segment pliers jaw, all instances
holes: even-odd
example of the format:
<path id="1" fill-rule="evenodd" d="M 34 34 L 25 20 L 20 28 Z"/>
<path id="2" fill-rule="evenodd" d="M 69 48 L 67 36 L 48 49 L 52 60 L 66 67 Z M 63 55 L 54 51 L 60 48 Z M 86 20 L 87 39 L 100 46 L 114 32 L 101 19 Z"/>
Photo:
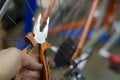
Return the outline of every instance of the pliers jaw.
<path id="1" fill-rule="evenodd" d="M 50 19 L 48 16 L 46 24 L 44 27 L 42 31 L 40 31 L 41 26 L 40 21 L 42 17 L 41 14 L 38 16 L 37 22 L 36 20 L 33 30 L 34 37 L 37 43 L 42 44 L 45 42 L 48 34 L 48 27 Z"/>

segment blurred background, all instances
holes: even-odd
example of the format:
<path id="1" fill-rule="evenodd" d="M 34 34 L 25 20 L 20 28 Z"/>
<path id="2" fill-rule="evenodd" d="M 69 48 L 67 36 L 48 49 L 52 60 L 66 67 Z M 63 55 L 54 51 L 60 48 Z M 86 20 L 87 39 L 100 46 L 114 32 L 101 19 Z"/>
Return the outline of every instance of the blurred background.
<path id="1" fill-rule="evenodd" d="M 54 6 L 49 14 L 50 18 L 49 28 L 49 32 L 47 40 L 49 42 L 53 45 L 47 50 L 48 56 L 54 60 L 56 64 L 55 68 L 51 70 L 51 75 L 57 79 L 55 80 L 120 80 L 120 75 L 119 77 L 120 71 L 120 15 L 119 17 L 120 11 L 120 0 L 54 0 L 56 1 Z M 44 12 L 48 7 L 51 2 L 51 0 L 7 0 L 4 1 L 0 0 L 0 14 L 1 18 L 0 29 L 0 50 L 11 47 L 16 47 L 22 50 L 25 48 L 26 44 L 24 40 L 25 35 L 26 35 L 31 32 L 34 25 L 33 16 L 36 20 L 39 14 Z"/>

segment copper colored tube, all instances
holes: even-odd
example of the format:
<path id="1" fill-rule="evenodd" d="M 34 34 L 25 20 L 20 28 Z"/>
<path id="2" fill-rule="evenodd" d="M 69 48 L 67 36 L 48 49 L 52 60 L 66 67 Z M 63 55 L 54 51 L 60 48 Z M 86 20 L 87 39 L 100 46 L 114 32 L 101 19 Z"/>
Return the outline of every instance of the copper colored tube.
<path id="1" fill-rule="evenodd" d="M 106 28 L 107 26 L 107 28 L 111 27 L 110 24 L 111 26 L 116 15 L 115 7 L 113 6 L 117 3 L 116 2 L 115 0 L 110 0 L 109 3 L 109 5 L 106 16 L 104 20 L 104 24 Z M 111 19 L 110 21 L 110 17 L 113 17 L 112 21 Z"/>
<path id="2" fill-rule="evenodd" d="M 81 37 L 80 38 L 77 48 L 73 55 L 71 59 L 71 64 L 73 62 L 75 58 L 79 55 L 81 55 L 81 52 L 80 52 L 85 42 L 87 34 L 91 26 L 93 18 L 93 15 L 97 7 L 100 0 L 94 0 L 94 1 L 91 8 L 90 13 L 88 17 L 88 19 L 85 26 L 84 30 Z"/>
<path id="3" fill-rule="evenodd" d="M 43 27 L 45 22 L 51 11 L 55 4 L 56 0 L 51 0 L 50 5 L 48 7 L 44 12 L 41 19 L 40 23 L 41 25 L 39 26 Z"/>
<path id="4" fill-rule="evenodd" d="M 71 25 L 70 23 L 64 25 L 62 26 L 57 26 L 54 28 L 49 30 L 49 33 L 54 34 L 56 34 L 62 31 L 67 30 L 68 30 Z M 77 21 L 72 24 L 73 26 L 72 30 L 73 29 L 76 29 L 80 26 L 84 26 L 85 22 L 85 20 L 80 20 L 78 21 Z M 62 27 L 64 28 L 61 28 Z"/>

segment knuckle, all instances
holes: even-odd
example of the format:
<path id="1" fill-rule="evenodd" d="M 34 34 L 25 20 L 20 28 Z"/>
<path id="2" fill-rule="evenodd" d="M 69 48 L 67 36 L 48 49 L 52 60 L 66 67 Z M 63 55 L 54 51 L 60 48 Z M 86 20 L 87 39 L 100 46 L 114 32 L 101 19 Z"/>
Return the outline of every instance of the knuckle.
<path id="1" fill-rule="evenodd" d="M 15 50 L 19 50 L 15 47 L 12 47 L 8 49 Z"/>
<path id="2" fill-rule="evenodd" d="M 9 52 L 13 55 L 17 57 L 20 57 L 22 52 L 23 51 L 21 51 L 18 49 L 14 47 L 13 47 L 9 49 Z"/>
<path id="3" fill-rule="evenodd" d="M 13 48 L 10 48 L 10 50 L 17 53 L 22 52 L 20 50 L 15 47 L 11 47 Z"/>

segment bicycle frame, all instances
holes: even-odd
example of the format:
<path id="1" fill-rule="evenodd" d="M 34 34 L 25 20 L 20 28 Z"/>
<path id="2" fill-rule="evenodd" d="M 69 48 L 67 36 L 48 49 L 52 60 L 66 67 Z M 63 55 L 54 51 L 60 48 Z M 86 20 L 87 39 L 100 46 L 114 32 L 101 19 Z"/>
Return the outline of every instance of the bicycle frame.
<path id="1" fill-rule="evenodd" d="M 77 56 L 82 54 L 81 51 L 82 48 L 85 42 L 86 37 L 89 30 L 91 26 L 93 18 L 93 15 L 97 7 L 97 5 L 98 5 L 100 0 L 94 0 L 93 4 L 90 11 L 90 14 L 89 14 L 87 22 L 86 22 L 84 30 L 80 39 L 76 50 L 73 55 L 70 62 L 72 64 L 74 60 Z"/>

